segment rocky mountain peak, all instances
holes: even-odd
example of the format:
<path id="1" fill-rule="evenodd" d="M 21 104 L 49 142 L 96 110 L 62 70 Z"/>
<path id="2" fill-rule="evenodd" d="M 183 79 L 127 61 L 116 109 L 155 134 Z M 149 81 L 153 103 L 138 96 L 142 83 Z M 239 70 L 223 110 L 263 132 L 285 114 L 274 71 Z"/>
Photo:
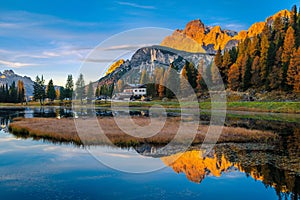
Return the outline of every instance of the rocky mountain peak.
<path id="1" fill-rule="evenodd" d="M 283 10 L 269 17 L 263 22 L 254 23 L 248 30 L 243 30 L 237 33 L 237 32 L 229 30 L 224 30 L 219 26 L 205 26 L 203 22 L 199 19 L 188 22 L 184 30 L 176 30 L 171 36 L 167 36 L 160 45 L 190 52 L 206 52 L 210 53 L 215 51 L 219 49 L 219 48 L 223 49 L 231 47 L 235 44 L 238 44 L 238 41 L 244 40 L 247 37 L 251 38 L 261 33 L 263 29 L 266 24 L 271 25 L 276 18 L 281 17 L 284 21 L 291 17 L 291 12 L 287 10 Z"/>
<path id="2" fill-rule="evenodd" d="M 7 76 L 11 76 L 15 74 L 13 70 L 5 70 L 4 69 L 3 74 Z"/>
<path id="3" fill-rule="evenodd" d="M 25 76 L 21 76 L 17 74 L 15 74 L 13 70 L 4 70 L 2 74 L 0 71 L 0 85 L 4 85 L 8 84 L 9 87 L 14 81 L 16 85 L 19 80 L 23 81 L 25 87 L 26 95 L 27 97 L 32 96 L 33 92 L 33 86 L 34 82 L 29 77 Z"/>
<path id="4" fill-rule="evenodd" d="M 219 26 L 205 26 L 203 22 L 199 19 L 193 21 L 188 22 L 184 30 L 176 30 L 172 35 L 167 37 L 162 41 L 161 45 L 173 48 L 180 50 L 191 52 L 210 52 L 219 49 L 219 48 L 224 49 L 228 41 L 232 39 L 238 33 L 230 30 L 224 30 Z"/>

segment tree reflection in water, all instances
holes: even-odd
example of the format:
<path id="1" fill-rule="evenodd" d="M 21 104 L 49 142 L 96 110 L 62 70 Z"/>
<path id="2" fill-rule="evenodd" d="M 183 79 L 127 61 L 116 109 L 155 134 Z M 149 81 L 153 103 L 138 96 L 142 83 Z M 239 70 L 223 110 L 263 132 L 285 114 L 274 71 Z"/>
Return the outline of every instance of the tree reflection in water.
<path id="1" fill-rule="evenodd" d="M 185 173 L 187 178 L 193 182 L 200 183 L 206 176 L 211 175 L 218 177 L 223 173 L 238 170 L 246 173 L 247 176 L 250 176 L 256 180 L 262 181 L 265 186 L 274 188 L 279 198 L 279 199 L 291 197 L 291 199 L 299 199 L 300 191 L 300 128 L 295 127 L 293 133 L 287 135 L 283 135 L 277 144 L 273 145 L 263 144 L 221 144 L 216 146 L 213 152 L 209 156 L 204 158 L 202 157 L 203 151 L 201 150 L 193 150 L 183 153 L 181 157 L 171 164 L 172 157 L 177 155 L 166 156 L 161 158 L 163 162 L 177 173 Z"/>

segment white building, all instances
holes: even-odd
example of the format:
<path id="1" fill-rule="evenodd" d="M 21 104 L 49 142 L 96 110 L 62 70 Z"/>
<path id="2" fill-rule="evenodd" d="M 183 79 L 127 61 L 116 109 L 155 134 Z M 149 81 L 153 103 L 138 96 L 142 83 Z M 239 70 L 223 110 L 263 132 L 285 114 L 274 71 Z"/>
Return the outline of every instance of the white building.
<path id="1" fill-rule="evenodd" d="M 124 86 L 123 93 L 130 93 L 134 96 L 139 97 L 146 96 L 147 92 L 146 85 L 142 84 L 128 84 Z"/>

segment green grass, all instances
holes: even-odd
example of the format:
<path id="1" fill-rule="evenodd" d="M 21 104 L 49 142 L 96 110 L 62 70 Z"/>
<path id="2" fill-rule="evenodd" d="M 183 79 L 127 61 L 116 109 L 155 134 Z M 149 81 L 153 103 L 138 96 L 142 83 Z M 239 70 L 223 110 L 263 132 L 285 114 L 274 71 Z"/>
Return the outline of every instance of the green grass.
<path id="1" fill-rule="evenodd" d="M 267 112 L 278 113 L 300 113 L 300 102 L 227 102 L 227 110 L 242 111 Z M 114 106 L 123 107 L 129 105 L 129 107 L 150 107 L 156 104 L 163 106 L 166 108 L 180 108 L 180 104 L 176 101 L 168 101 L 164 102 L 159 100 L 154 100 L 156 101 L 146 102 L 137 101 L 129 102 L 114 102 Z M 20 105 L 22 104 L 4 103 L 0 103 L 0 106 L 5 107 L 14 106 L 40 106 L 39 102 L 30 102 L 26 105 L 26 104 Z M 211 102 L 201 102 L 199 106 L 200 110 L 211 110 Z M 199 103 L 190 101 L 192 102 L 183 102 L 182 104 L 183 108 L 193 108 Z M 101 102 L 94 105 L 96 107 L 102 108 L 100 107 L 106 108 L 111 107 L 111 103 L 109 101 L 105 102 Z M 213 106 L 217 109 L 224 109 L 221 103 L 215 102 Z M 45 106 L 59 106 L 61 101 L 54 101 L 53 104 L 47 105 L 46 103 Z M 76 102 L 77 106 L 80 102 Z M 69 102 L 64 102 L 67 103 Z M 87 105 L 82 105 L 85 106 Z"/>

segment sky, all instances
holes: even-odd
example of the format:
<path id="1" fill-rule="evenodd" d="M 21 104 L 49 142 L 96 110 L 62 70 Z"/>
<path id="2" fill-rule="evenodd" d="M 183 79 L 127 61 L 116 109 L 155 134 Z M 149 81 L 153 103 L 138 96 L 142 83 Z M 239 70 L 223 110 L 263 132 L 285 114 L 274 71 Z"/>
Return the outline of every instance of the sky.
<path id="1" fill-rule="evenodd" d="M 176 29 L 183 29 L 186 23 L 194 19 L 200 19 L 207 25 L 219 25 L 223 28 L 238 31 L 248 29 L 252 23 L 262 21 L 282 9 L 290 9 L 295 3 L 299 8 L 300 4 L 299 0 L 286 0 L 282 1 L 266 0 L 253 0 L 248 3 L 240 0 L 211 0 L 169 1 L 147 0 L 134 1 L 124 0 L 74 0 L 70 1 L 52 0 L 37 1 L 33 0 L 12 0 L 2 1 L 0 7 L 0 71 L 7 69 L 13 69 L 17 74 L 30 76 L 33 80 L 38 75 L 43 75 L 47 82 L 52 78 L 57 85 L 64 85 L 68 74 L 73 74 L 75 80 L 82 68 L 84 62 L 92 62 L 94 79 L 100 78 L 109 66 L 119 55 L 112 55 L 119 49 L 135 50 L 144 45 L 158 44 L 167 35 Z M 145 34 L 143 39 L 136 39 L 128 40 L 123 33 L 127 31 L 133 34 L 137 34 L 133 29 L 140 30 L 145 27 L 157 27 L 154 35 L 147 29 L 139 34 Z M 108 59 L 86 59 L 97 46 L 101 45 L 106 42 L 105 47 L 100 54 Z M 118 44 L 112 42 L 111 38 L 118 39 Z"/>

